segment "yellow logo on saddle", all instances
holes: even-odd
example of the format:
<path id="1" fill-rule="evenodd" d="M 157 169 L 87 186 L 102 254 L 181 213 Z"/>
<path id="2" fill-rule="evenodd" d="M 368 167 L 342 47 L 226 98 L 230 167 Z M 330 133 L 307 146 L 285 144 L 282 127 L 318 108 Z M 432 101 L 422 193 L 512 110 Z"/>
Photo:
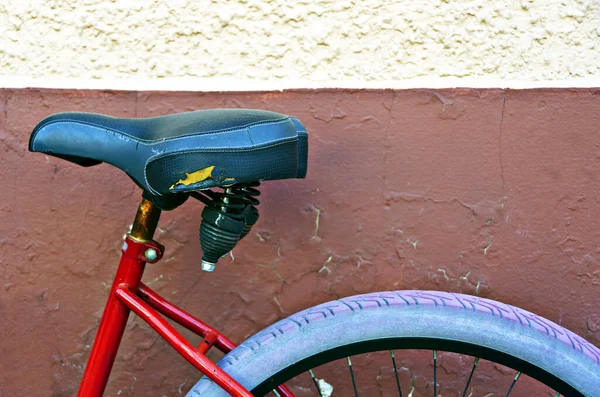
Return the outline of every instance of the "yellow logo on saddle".
<path id="1" fill-rule="evenodd" d="M 175 186 L 182 185 L 189 186 L 189 185 L 203 181 L 207 179 L 212 178 L 212 172 L 216 166 L 210 166 L 205 168 L 195 171 L 191 173 L 186 173 L 186 178 L 179 180 L 168 189 L 172 190 Z"/>

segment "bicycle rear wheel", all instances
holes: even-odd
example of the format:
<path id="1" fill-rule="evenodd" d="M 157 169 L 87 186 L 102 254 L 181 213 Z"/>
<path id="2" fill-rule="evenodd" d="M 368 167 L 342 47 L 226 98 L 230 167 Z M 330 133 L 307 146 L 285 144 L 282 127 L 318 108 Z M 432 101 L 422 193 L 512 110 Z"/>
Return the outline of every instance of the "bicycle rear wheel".
<path id="1" fill-rule="evenodd" d="M 257 396 L 265 395 L 278 385 L 296 377 L 313 368 L 341 359 L 351 364 L 349 357 L 370 352 L 395 351 L 398 356 L 401 349 L 427 349 L 433 351 L 432 359 L 441 351 L 475 356 L 475 366 L 481 358 L 513 369 L 518 380 L 520 374 L 525 374 L 554 390 L 555 395 L 576 396 L 600 396 L 600 350 L 577 335 L 550 321 L 521 309 L 490 300 L 472 296 L 431 291 L 397 291 L 360 295 L 326 303 L 300 312 L 276 323 L 248 339 L 221 360 L 218 365 Z M 228 396 L 224 391 L 204 377 L 188 392 L 188 397 L 205 397 Z M 441 388 L 435 374 L 438 365 L 433 361 L 433 376 L 428 374 L 428 387 L 436 397 Z M 362 395 L 355 382 L 355 374 L 349 365 L 354 395 Z M 393 361 L 398 387 L 397 395 L 401 394 L 397 366 Z M 510 386 L 509 393 L 515 385 L 516 379 Z M 314 396 L 322 394 L 315 388 Z"/>

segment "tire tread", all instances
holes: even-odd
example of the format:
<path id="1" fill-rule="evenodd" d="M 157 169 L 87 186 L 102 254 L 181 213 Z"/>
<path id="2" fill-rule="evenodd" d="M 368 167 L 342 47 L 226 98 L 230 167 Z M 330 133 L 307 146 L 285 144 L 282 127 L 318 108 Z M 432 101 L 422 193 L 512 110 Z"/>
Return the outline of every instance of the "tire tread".
<path id="1" fill-rule="evenodd" d="M 325 321 L 339 314 L 345 314 L 368 310 L 378 310 L 385 307 L 402 305 L 408 307 L 412 306 L 421 307 L 449 307 L 459 310 L 464 310 L 491 316 L 506 321 L 511 321 L 521 326 L 534 329 L 547 336 L 569 346 L 574 350 L 591 358 L 600 366 L 600 349 L 572 332 L 548 320 L 520 308 L 487 299 L 461 294 L 414 290 L 408 291 L 400 291 L 371 293 L 344 298 L 318 305 L 312 308 L 301 311 L 268 327 L 246 340 L 236 349 L 229 353 L 224 364 L 231 365 L 234 361 L 243 360 L 244 356 L 250 352 L 262 348 L 278 338 L 301 330 L 303 322 L 307 324 L 315 322 Z"/>

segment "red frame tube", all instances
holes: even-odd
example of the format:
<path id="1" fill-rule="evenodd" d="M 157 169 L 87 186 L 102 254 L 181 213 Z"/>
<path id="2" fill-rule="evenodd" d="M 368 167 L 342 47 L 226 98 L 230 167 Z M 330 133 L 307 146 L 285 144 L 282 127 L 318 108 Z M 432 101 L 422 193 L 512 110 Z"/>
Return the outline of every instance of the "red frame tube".
<path id="1" fill-rule="evenodd" d="M 230 394 L 241 397 L 253 397 L 252 394 L 202 354 L 187 341 L 165 320 L 161 317 L 154 314 L 151 307 L 140 299 L 124 285 L 116 289 L 115 294 L 122 302 L 145 321 L 182 356 L 189 362 Z"/>
<path id="2" fill-rule="evenodd" d="M 206 357 L 205 353 L 213 346 L 226 353 L 237 347 L 234 343 L 215 329 L 164 299 L 141 282 L 141 280 L 146 263 L 156 263 L 162 256 L 164 248 L 154 241 L 141 241 L 127 235 L 123 247 L 123 252 L 105 309 L 77 396 L 82 397 L 101 397 L 105 389 L 130 312 L 133 311 L 145 321 L 189 362 L 234 397 L 252 397 L 251 393 Z M 201 344 L 196 349 L 172 327 L 160 314 L 162 314 L 204 338 Z M 295 397 L 287 387 L 282 385 L 276 388 L 280 395 L 286 397 Z M 150 249 L 156 250 L 156 257 L 149 261 L 144 254 Z"/>
<path id="3" fill-rule="evenodd" d="M 173 320 L 187 329 L 204 338 L 208 334 L 216 334 L 216 340 L 214 346 L 225 353 L 227 353 L 237 346 L 233 342 L 216 330 L 205 323 L 184 311 L 164 299 L 143 283 L 141 283 L 138 290 L 138 295 L 152 307 L 165 316 Z"/>
<path id="4" fill-rule="evenodd" d="M 197 349 L 205 354 L 213 345 L 224 353 L 227 353 L 237 346 L 233 342 L 217 330 L 176 306 L 164 299 L 150 288 L 141 282 L 138 289 L 138 296 L 145 301 L 160 313 L 176 322 L 191 331 L 204 338 L 203 342 Z M 294 395 L 285 385 L 281 385 L 276 388 L 281 397 L 294 397 Z"/>
<path id="5" fill-rule="evenodd" d="M 144 269 L 145 263 L 138 259 L 142 244 L 127 238 L 123 248 L 123 253 L 96 336 L 80 386 L 77 397 L 101 397 L 106 386 L 128 318 L 130 310 L 116 298 L 115 291 L 122 285 L 136 290 L 140 282 Z"/>

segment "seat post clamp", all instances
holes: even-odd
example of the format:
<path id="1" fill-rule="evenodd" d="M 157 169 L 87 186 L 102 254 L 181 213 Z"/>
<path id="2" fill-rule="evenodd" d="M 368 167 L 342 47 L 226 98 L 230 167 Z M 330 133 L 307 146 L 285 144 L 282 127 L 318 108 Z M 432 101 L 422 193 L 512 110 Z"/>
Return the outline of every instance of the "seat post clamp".
<path id="1" fill-rule="evenodd" d="M 122 249 L 125 256 L 135 260 L 150 263 L 156 263 L 163 257 L 164 251 L 164 246 L 154 240 L 142 241 L 136 240 L 128 235 L 125 239 Z"/>

